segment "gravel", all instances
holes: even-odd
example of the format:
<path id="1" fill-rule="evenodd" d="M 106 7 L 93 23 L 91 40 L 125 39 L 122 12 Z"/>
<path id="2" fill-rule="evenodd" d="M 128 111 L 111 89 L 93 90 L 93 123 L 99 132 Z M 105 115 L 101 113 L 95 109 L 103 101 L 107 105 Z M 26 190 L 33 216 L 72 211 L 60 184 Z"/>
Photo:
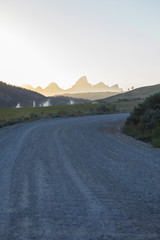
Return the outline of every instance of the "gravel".
<path id="1" fill-rule="evenodd" d="M 128 114 L 113 114 L 107 115 L 67 118 L 47 120 L 42 120 L 24 124 L 18 124 L 0 129 L 0 240 L 7 240 L 83 240 L 160 240 L 160 149 L 154 149 L 150 145 L 136 140 L 121 133 L 121 129 Z"/>

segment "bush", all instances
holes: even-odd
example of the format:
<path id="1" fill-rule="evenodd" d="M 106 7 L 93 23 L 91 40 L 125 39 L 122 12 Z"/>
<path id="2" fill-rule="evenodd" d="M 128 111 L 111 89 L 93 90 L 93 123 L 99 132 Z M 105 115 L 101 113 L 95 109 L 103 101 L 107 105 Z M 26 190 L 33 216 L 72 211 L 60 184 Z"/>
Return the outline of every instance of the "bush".
<path id="1" fill-rule="evenodd" d="M 116 112 L 116 106 L 115 105 L 111 105 L 107 104 L 109 105 L 103 104 L 102 104 L 96 108 L 96 112 L 99 114 L 108 113 L 112 113 Z"/>
<path id="2" fill-rule="evenodd" d="M 148 141 L 152 143 L 154 147 L 160 146 L 160 93 L 158 93 L 147 98 L 144 102 L 140 104 L 136 107 L 134 109 L 130 116 L 125 123 L 124 132 L 125 133 L 143 141 Z"/>

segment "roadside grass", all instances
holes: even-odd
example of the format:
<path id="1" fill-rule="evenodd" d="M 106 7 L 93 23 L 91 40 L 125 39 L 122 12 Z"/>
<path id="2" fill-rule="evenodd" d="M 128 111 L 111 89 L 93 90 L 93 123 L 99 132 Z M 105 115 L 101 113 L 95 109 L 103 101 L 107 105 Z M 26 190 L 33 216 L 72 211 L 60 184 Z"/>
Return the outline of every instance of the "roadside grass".
<path id="1" fill-rule="evenodd" d="M 100 114 L 113 113 L 117 112 L 116 108 L 114 105 L 110 104 L 106 104 L 98 103 L 94 104 L 90 103 L 86 103 L 84 104 L 64 105 L 60 105 L 48 107 L 20 108 L 1 108 L 0 111 L 0 127 L 2 127 L 12 125 L 16 123 L 27 122 L 36 120 L 41 119 L 46 119 L 60 117 L 69 117 L 80 116 L 89 115 Z"/>
<path id="2" fill-rule="evenodd" d="M 124 127 L 123 130 L 124 133 L 137 139 L 138 140 L 142 140 L 142 141 L 151 143 L 153 147 L 160 148 L 160 92 L 156 94 L 151 96 L 147 98 L 144 102 L 140 104 L 136 107 L 134 109 L 130 116 L 128 117 Z"/>
<path id="3" fill-rule="evenodd" d="M 125 125 L 123 129 L 123 132 L 128 135 L 133 137 L 137 140 L 139 140 L 149 143 L 151 143 L 153 147 L 158 148 L 160 148 L 160 131 L 158 131 L 158 128 L 153 130 L 145 130 L 145 131 L 136 126 L 132 125 L 127 126 Z M 156 135 L 155 132 L 155 131 L 157 131 Z"/>
<path id="4" fill-rule="evenodd" d="M 120 99 L 116 100 L 112 99 L 114 100 L 106 99 L 105 101 L 103 100 L 99 100 L 98 102 L 102 103 L 115 105 L 119 112 L 123 113 L 126 112 L 132 112 L 134 108 L 135 107 L 137 106 L 145 100 L 143 99 L 131 99 L 128 98 L 124 99 Z"/>

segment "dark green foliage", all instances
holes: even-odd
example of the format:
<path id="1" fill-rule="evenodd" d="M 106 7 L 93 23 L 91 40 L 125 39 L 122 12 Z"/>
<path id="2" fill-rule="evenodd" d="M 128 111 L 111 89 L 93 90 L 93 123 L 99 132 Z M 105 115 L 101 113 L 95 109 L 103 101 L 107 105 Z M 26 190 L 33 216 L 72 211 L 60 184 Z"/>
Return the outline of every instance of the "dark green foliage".
<path id="1" fill-rule="evenodd" d="M 102 112 L 100 111 L 105 112 L 109 110 L 109 106 L 108 108 L 105 104 L 101 104 L 97 109 L 97 111 Z"/>
<path id="2" fill-rule="evenodd" d="M 115 105 L 107 104 L 102 103 L 102 104 L 97 107 L 96 112 L 97 114 L 106 113 L 104 112 L 112 113 L 116 111 Z"/>
<path id="3" fill-rule="evenodd" d="M 153 146 L 158 147 L 160 147 L 160 93 L 157 93 L 147 98 L 144 102 L 140 104 L 136 107 L 134 109 L 130 116 L 127 120 L 124 128 L 124 132 L 138 139 L 150 142 L 152 142 Z"/>

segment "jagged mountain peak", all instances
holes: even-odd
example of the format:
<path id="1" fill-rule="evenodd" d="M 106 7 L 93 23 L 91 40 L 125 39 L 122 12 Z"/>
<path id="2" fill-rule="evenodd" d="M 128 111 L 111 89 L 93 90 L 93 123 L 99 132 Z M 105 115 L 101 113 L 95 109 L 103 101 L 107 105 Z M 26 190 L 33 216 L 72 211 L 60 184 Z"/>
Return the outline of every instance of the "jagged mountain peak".
<path id="1" fill-rule="evenodd" d="M 45 88 L 44 89 L 40 87 L 34 88 L 30 85 L 24 85 L 24 87 L 33 91 L 36 91 L 45 95 L 45 96 L 49 96 L 60 95 L 66 93 L 79 93 L 94 92 L 98 92 L 115 91 L 117 92 L 121 90 L 118 85 L 119 84 L 116 84 L 111 87 L 102 82 L 92 85 L 93 84 L 89 83 L 86 76 L 82 76 L 82 77 L 78 79 L 74 85 L 70 88 L 66 90 L 61 89 L 56 82 L 52 82 Z"/>
<path id="2" fill-rule="evenodd" d="M 77 80 L 76 83 L 77 84 L 84 83 L 88 83 L 87 77 L 85 76 L 83 76 Z"/>
<path id="3" fill-rule="evenodd" d="M 88 83 L 88 81 L 86 77 L 87 76 L 84 76 L 82 77 L 76 81 L 76 83 L 69 89 L 65 91 L 69 92 L 87 92 L 92 91 L 92 84 Z"/>

